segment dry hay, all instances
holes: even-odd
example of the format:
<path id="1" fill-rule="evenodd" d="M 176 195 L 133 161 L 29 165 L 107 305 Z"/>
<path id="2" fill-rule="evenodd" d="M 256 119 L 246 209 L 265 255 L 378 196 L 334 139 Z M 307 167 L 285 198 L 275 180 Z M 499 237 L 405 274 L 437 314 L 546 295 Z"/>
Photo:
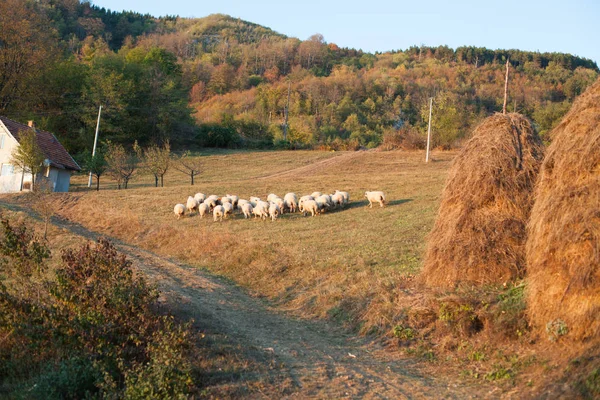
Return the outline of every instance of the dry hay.
<path id="1" fill-rule="evenodd" d="M 546 332 L 552 340 L 564 334 L 575 340 L 598 337 L 600 333 L 600 79 L 578 98 L 562 121 L 551 133 L 553 140 L 543 164 L 535 194 L 536 199 L 528 229 L 528 238 L 526 249 L 528 268 L 528 312 L 531 324 L 539 331 Z"/>
<path id="2" fill-rule="evenodd" d="M 475 130 L 473 136 L 467 143 L 452 165 L 443 193 L 438 215 L 433 229 L 428 238 L 428 247 L 420 280 L 430 286 L 449 288 L 461 283 L 478 284 L 502 283 L 523 276 L 525 263 L 525 241 L 526 225 L 532 204 L 532 192 L 543 156 L 543 145 L 527 119 L 519 114 L 513 113 L 508 115 L 496 114 L 483 121 Z"/>

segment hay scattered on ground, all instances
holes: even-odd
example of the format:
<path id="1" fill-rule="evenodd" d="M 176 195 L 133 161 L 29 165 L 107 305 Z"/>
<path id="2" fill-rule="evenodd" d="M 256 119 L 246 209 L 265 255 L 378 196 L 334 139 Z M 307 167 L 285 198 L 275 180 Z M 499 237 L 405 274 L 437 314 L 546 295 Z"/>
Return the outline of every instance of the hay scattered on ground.
<path id="1" fill-rule="evenodd" d="M 428 238 L 428 247 L 420 280 L 430 286 L 449 288 L 461 283 L 478 284 L 501 283 L 524 276 L 525 266 L 525 242 L 526 226 L 532 204 L 532 192 L 543 156 L 543 144 L 534 132 L 528 119 L 515 113 L 508 115 L 496 114 L 486 119 L 476 128 L 472 137 L 455 160 L 450 170 L 435 225 Z"/>
<path id="2" fill-rule="evenodd" d="M 568 113 L 551 134 L 552 140 L 540 173 L 540 180 L 535 192 L 536 200 L 531 216 L 527 246 L 528 280 L 528 310 L 530 321 L 535 328 L 553 340 L 565 335 L 574 339 L 598 338 L 600 334 L 600 79 L 577 99 Z"/>

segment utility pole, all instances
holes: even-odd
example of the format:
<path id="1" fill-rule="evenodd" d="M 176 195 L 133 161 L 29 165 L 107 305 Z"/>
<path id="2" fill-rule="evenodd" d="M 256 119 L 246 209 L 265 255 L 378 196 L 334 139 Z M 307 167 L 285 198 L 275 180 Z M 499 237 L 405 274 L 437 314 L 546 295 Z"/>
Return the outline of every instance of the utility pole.
<path id="1" fill-rule="evenodd" d="M 284 120 L 283 138 L 284 142 L 287 141 L 288 121 L 289 105 L 290 99 L 291 81 L 288 81 L 288 86 L 287 101 L 286 106 L 284 112 L 284 116 L 285 122 Z"/>
<path id="2" fill-rule="evenodd" d="M 509 68 L 509 58 L 507 58 L 506 67 L 505 87 L 504 94 L 503 110 L 503 114 L 506 114 L 507 98 L 508 92 L 508 88 Z"/>
<path id="3" fill-rule="evenodd" d="M 426 159 L 426 163 L 430 162 L 429 161 L 430 144 L 431 130 L 432 107 L 432 105 L 433 97 L 430 97 L 430 105 L 429 116 L 428 131 L 427 140 Z"/>
<path id="4" fill-rule="evenodd" d="M 99 131 L 100 118 L 101 114 L 102 107 L 100 104 L 99 109 L 99 111 L 98 116 L 94 142 L 93 148 L 92 157 L 94 157 L 96 152 L 97 142 Z M 88 187 L 91 187 L 92 183 L 92 173 L 90 170 L 88 185 Z"/>

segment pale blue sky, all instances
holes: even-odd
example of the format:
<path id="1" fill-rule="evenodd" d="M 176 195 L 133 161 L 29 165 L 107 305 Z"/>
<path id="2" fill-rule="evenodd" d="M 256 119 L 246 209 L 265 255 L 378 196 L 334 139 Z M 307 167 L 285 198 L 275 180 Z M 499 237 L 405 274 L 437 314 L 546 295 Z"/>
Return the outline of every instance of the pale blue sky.
<path id="1" fill-rule="evenodd" d="M 92 0 L 93 4 L 116 11 L 131 10 L 156 16 L 177 15 L 184 17 L 201 17 L 215 13 L 226 14 L 266 26 L 286 35 L 304 39 L 315 33 L 321 33 L 327 42 L 372 52 L 407 48 L 413 45 L 447 45 L 453 48 L 463 45 L 471 45 L 497 49 L 513 49 L 563 52 L 585 57 L 600 63 L 600 0 L 495 0 L 491 1 L 437 0 L 384 1 L 380 0 L 347 1 L 309 0 L 302 1 L 222 0 L 207 1 L 191 0 Z"/>

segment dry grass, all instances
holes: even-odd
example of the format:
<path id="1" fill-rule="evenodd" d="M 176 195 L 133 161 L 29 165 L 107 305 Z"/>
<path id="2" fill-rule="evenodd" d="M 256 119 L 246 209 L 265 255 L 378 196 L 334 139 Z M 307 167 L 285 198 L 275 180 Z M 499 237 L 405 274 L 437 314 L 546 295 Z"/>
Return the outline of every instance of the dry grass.
<path id="1" fill-rule="evenodd" d="M 61 197 L 61 214 L 88 227 L 128 241 L 159 253 L 172 256 L 228 276 L 260 295 L 268 296 L 302 317 L 332 316 L 365 332 L 390 330 L 398 313 L 395 303 L 407 280 L 419 270 L 424 246 L 424 237 L 432 225 L 438 197 L 450 161 L 454 155 L 450 153 L 434 154 L 434 162 L 424 165 L 422 153 L 404 152 L 247 152 L 207 156 L 207 169 L 194 187 L 187 185 L 171 186 L 172 182 L 184 182 L 167 176 L 168 188 L 143 188 L 67 194 Z M 316 191 L 331 192 L 337 189 L 350 191 L 352 204 L 347 209 L 312 218 L 286 214 L 276 222 L 248 221 L 239 216 L 223 223 L 215 223 L 209 218 L 201 219 L 195 215 L 177 221 L 172 211 L 173 205 L 200 191 L 207 194 L 237 194 L 244 198 L 254 195 L 265 197 L 272 192 L 282 195 L 289 191 L 304 194 Z M 365 190 L 384 190 L 389 201 L 389 207 L 366 209 Z M 300 168 L 282 175 L 280 171 Z M 330 163 L 330 157 L 340 157 Z M 304 168 L 310 162 L 313 166 Z"/>
<path id="2" fill-rule="evenodd" d="M 526 226 L 533 201 L 532 192 L 543 155 L 543 145 L 526 118 L 518 114 L 496 114 L 486 119 L 476 128 L 472 137 L 456 158 L 450 170 L 448 180 L 443 192 L 438 217 L 428 240 L 428 249 L 421 278 L 430 287 L 453 287 L 460 283 L 481 285 L 506 282 L 525 276 L 525 238 Z"/>
<path id="3" fill-rule="evenodd" d="M 600 79 L 577 99 L 570 111 L 552 133 L 553 140 L 543 164 L 529 227 L 529 238 L 527 244 L 527 255 L 529 278 L 529 318 L 539 333 L 555 340 L 564 335 L 570 339 L 597 342 L 600 335 Z"/>

